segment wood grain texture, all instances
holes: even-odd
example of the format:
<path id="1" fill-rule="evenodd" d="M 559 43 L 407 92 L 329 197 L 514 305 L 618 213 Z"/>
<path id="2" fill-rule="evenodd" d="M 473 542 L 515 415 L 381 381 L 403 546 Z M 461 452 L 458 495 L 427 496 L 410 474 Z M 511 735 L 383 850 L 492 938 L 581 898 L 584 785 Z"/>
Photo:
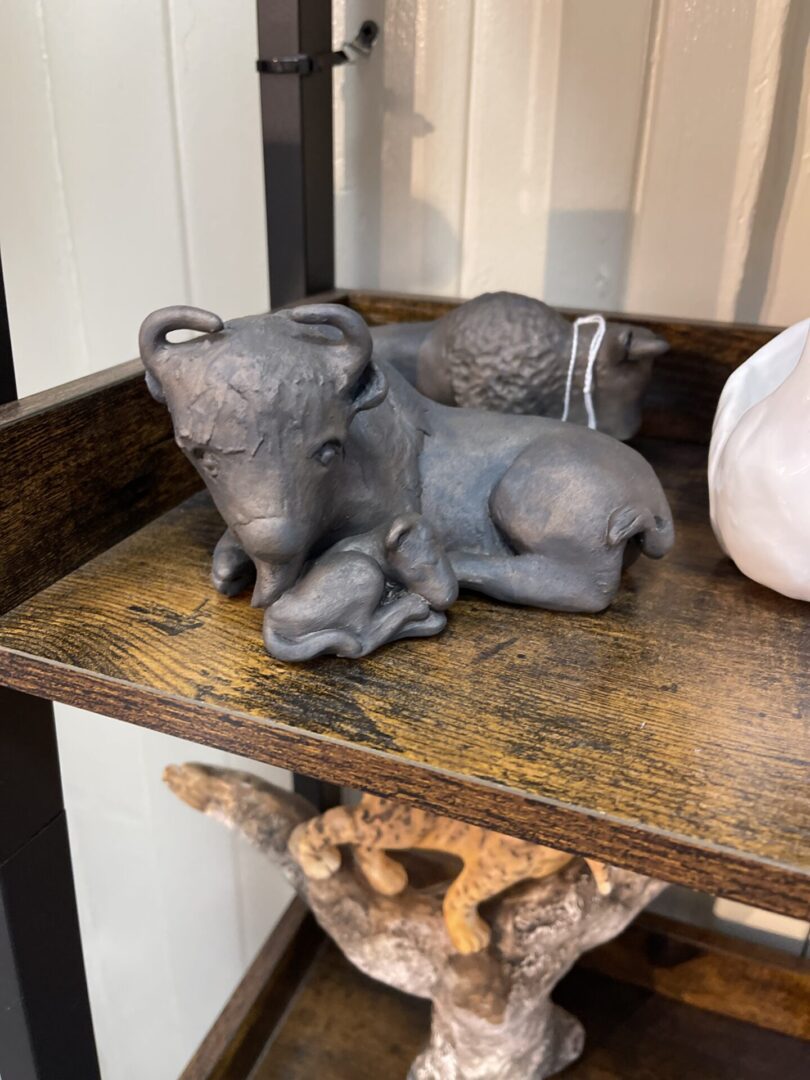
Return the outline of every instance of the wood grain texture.
<path id="1" fill-rule="evenodd" d="M 323 937 L 303 901 L 296 897 L 271 933 L 242 980 L 181 1075 L 180 1080 L 246 1080 L 265 1045 L 271 1037 L 313 960 Z"/>
<path id="2" fill-rule="evenodd" d="M 199 489 L 202 483 L 176 448 L 168 412 L 150 398 L 144 383 L 141 362 L 133 361 L 0 408 L 0 459 L 4 463 L 0 496 L 0 611 L 7 610 L 104 550 Z"/>
<path id="3" fill-rule="evenodd" d="M 333 1080 L 404 1080 L 409 1065 L 426 1043 L 430 1021 L 430 1005 L 428 1001 L 402 994 L 362 974 L 329 941 L 318 955 L 284 1023 L 257 1064 L 251 1080 L 311 1080 L 315 1077 Z"/>
<path id="4" fill-rule="evenodd" d="M 655 994 L 578 968 L 559 987 L 554 998 L 586 1024 L 585 1055 L 561 1074 L 568 1080 L 682 1080 L 802 1080 L 810 1066 L 810 1044 L 677 1003 Z M 409 1064 L 426 1042 L 429 1020 L 427 1003 L 389 990 L 358 972 L 330 945 L 319 954 L 281 1029 L 268 1046 L 253 1075 L 254 1080 L 309 1080 L 313 1077 L 327 1077 L 331 1080 L 404 1080 Z"/>
<path id="5" fill-rule="evenodd" d="M 810 1040 L 810 962 L 771 948 L 646 912 L 641 915 L 621 936 L 584 955 L 579 962 L 581 967 L 656 993 L 661 996 L 793 1037 Z"/>
<path id="6" fill-rule="evenodd" d="M 642 559 L 629 570 L 616 604 L 602 616 L 559 615 L 465 597 L 453 608 L 446 633 L 432 640 L 398 643 L 358 662 L 328 657 L 299 666 L 269 660 L 260 641 L 261 612 L 215 593 L 208 581 L 209 555 L 222 523 L 201 494 L 0 618 L 0 682 L 326 779 L 415 803 L 467 821 L 802 918 L 810 907 L 810 629 L 803 606 L 753 584 L 721 556 L 707 522 L 704 449 L 652 441 L 643 447 L 660 474 L 673 506 L 678 536 L 675 551 L 658 565 Z"/>

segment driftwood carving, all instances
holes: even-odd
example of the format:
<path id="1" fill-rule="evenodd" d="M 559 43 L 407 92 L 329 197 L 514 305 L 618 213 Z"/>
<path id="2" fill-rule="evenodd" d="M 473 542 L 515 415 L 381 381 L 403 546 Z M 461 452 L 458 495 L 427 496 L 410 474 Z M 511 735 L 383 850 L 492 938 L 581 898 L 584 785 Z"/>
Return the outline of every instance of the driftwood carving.
<path id="1" fill-rule="evenodd" d="M 288 850 L 292 831 L 315 816 L 312 805 L 247 773 L 189 764 L 168 767 L 164 775 L 171 790 L 187 804 L 238 830 L 279 864 L 290 881 L 307 901 L 321 926 L 360 970 L 400 990 L 429 999 L 433 1005 L 430 1042 L 411 1066 L 408 1080 L 541 1080 L 561 1070 L 580 1055 L 585 1037 L 580 1022 L 550 1001 L 551 990 L 582 953 L 615 936 L 663 887 L 651 879 L 612 866 L 604 873 L 611 892 L 602 892 L 583 861 L 565 856 L 563 868 L 542 879 L 527 881 L 486 902 L 482 913 L 492 934 L 488 947 L 467 955 L 459 954 L 450 938 L 443 913 L 443 898 L 458 870 L 458 863 L 408 855 L 408 875 L 413 883 L 432 871 L 434 883 L 421 887 L 408 886 L 391 896 L 372 888 L 354 860 L 345 856 L 339 868 L 323 879 L 308 878 Z M 437 865 L 443 880 L 435 882 Z"/>

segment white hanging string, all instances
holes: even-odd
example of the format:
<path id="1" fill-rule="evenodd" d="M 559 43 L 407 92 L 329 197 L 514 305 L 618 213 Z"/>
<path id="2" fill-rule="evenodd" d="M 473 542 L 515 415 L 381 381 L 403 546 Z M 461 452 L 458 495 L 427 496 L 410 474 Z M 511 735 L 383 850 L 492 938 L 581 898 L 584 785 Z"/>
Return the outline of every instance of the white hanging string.
<path id="1" fill-rule="evenodd" d="M 583 387 L 583 395 L 589 428 L 596 429 L 597 423 L 593 400 L 593 375 L 597 357 L 606 332 L 606 322 L 602 315 L 595 314 L 575 319 L 573 326 L 571 351 L 567 376 L 562 421 L 567 421 L 569 415 L 574 376 L 577 359 L 580 327 L 590 323 L 596 326 L 589 348 Z"/>

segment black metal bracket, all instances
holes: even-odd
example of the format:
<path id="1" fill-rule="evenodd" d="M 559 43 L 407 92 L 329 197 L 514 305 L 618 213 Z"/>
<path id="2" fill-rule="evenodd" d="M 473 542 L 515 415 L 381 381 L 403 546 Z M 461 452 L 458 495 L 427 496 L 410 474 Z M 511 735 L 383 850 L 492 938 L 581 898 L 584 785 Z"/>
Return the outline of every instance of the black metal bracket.
<path id="1" fill-rule="evenodd" d="M 299 75 L 307 75 L 333 67 L 355 62 L 359 59 L 369 56 L 379 35 L 379 26 L 372 20 L 367 20 L 362 23 L 356 37 L 350 42 L 345 42 L 340 50 L 312 55 L 301 53 L 293 55 L 274 57 L 268 60 L 259 59 L 256 64 L 257 70 L 260 74 Z"/>

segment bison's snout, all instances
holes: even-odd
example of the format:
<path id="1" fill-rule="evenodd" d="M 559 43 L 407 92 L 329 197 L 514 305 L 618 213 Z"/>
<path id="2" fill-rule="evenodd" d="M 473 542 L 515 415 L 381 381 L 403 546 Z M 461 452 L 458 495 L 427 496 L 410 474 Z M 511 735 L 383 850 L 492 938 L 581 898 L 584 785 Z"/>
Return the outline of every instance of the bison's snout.
<path id="1" fill-rule="evenodd" d="M 293 560 L 304 552 L 307 540 L 306 531 L 288 519 L 280 517 L 263 517 L 234 527 L 242 547 L 253 559 L 274 563 L 281 563 Z"/>

